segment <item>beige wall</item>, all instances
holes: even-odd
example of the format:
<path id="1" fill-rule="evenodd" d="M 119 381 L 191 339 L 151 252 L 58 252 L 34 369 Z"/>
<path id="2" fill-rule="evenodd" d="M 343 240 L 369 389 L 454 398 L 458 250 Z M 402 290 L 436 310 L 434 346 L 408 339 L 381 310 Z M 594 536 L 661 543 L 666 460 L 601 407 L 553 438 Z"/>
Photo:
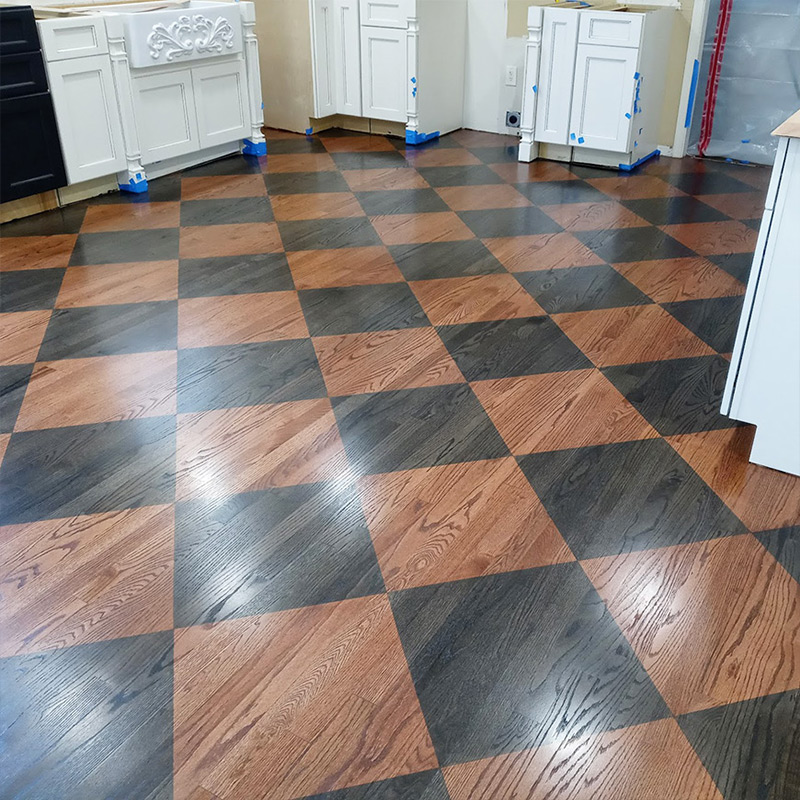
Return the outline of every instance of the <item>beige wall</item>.
<path id="1" fill-rule="evenodd" d="M 256 12 L 256 31 L 258 35 L 265 125 L 271 127 L 299 132 L 304 132 L 309 126 L 309 119 L 313 114 L 313 90 L 309 6 L 307 0 L 254 0 Z"/>

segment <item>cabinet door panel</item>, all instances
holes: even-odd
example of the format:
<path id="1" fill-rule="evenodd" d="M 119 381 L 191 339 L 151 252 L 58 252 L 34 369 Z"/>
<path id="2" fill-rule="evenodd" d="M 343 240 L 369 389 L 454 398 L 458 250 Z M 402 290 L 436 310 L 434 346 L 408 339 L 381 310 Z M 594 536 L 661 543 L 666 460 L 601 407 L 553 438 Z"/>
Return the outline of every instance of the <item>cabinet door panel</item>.
<path id="1" fill-rule="evenodd" d="M 39 94 L 0 100 L 0 118 L 2 122 L 2 135 L 0 139 L 0 202 L 6 202 L 64 186 L 67 182 L 62 160 L 52 103 L 48 92 Z"/>
<path id="2" fill-rule="evenodd" d="M 336 73 L 334 37 L 334 0 L 313 0 L 312 10 L 313 16 L 312 24 L 314 52 L 315 117 L 319 118 L 336 113 L 336 101 L 335 78 Z"/>
<path id="3" fill-rule="evenodd" d="M 629 152 L 638 50 L 604 45 L 579 45 L 576 67 L 575 84 L 571 120 L 571 133 L 576 138 L 570 142 L 575 146 L 618 152 Z"/>
<path id="4" fill-rule="evenodd" d="M 199 141 L 200 148 L 231 142 L 246 136 L 249 129 L 249 112 L 247 104 L 246 77 L 244 63 L 239 60 L 232 62 L 215 63 L 205 67 L 196 67 L 192 69 L 193 86 L 197 118 Z"/>
<path id="5" fill-rule="evenodd" d="M 362 66 L 362 92 L 364 116 L 405 123 L 407 119 L 406 98 L 406 32 L 382 28 L 362 26 L 361 31 L 362 50 L 361 54 Z"/>
<path id="6" fill-rule="evenodd" d="M 185 69 L 133 78 L 135 111 L 143 164 L 149 163 L 199 150 L 196 114 L 190 69 Z"/>
<path id="7" fill-rule="evenodd" d="M 65 166 L 70 184 L 112 174 L 124 168 L 125 160 L 120 121 L 109 58 L 103 54 L 74 60 L 67 59 L 48 63 L 47 68 L 64 155 Z"/>
<path id="8" fill-rule="evenodd" d="M 538 97 L 536 113 L 535 140 L 543 142 L 557 144 L 568 144 L 568 139 L 579 17 L 581 12 L 571 9 L 545 8 L 544 12 Z"/>

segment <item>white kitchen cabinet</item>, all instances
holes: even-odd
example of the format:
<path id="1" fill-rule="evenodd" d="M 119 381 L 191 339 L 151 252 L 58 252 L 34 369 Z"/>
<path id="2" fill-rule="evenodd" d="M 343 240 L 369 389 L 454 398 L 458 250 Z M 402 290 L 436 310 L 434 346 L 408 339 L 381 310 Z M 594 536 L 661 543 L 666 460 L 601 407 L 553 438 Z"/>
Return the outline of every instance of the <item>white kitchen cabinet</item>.
<path id="1" fill-rule="evenodd" d="M 210 0 L 189 0 L 181 6 L 140 9 L 124 3 L 83 8 L 78 16 L 58 16 L 37 21 L 50 83 L 69 184 L 115 173 L 121 189 L 134 192 L 147 191 L 147 177 L 172 172 L 240 150 L 249 155 L 265 155 L 258 46 L 254 31 L 255 17 L 253 2 L 214 2 Z"/>
<path id="2" fill-rule="evenodd" d="M 361 26 L 362 95 L 362 105 L 365 115 L 379 119 L 405 122 L 407 114 L 406 105 L 406 82 L 407 78 L 406 49 L 406 36 L 405 31 L 381 27 Z"/>
<path id="3" fill-rule="evenodd" d="M 527 56 L 522 105 L 520 161 L 530 161 L 539 156 L 538 143 L 545 144 L 563 160 L 629 169 L 658 153 L 658 137 L 669 45 L 675 13 L 674 8 L 622 6 L 614 10 L 593 8 L 591 3 L 554 5 L 543 0 L 528 8 L 528 53 L 539 51 L 538 64 Z"/>
<path id="4" fill-rule="evenodd" d="M 721 407 L 722 413 L 740 421 L 757 425 L 750 456 L 752 462 L 800 476 L 800 256 L 800 227 L 797 222 L 800 205 L 800 110 L 774 132 L 781 137 L 741 314 Z"/>
<path id="5" fill-rule="evenodd" d="M 124 153 L 120 120 L 117 108 L 110 63 L 107 54 L 78 58 L 65 58 L 47 64 L 47 72 L 62 146 L 67 177 L 71 184 L 115 173 L 124 166 Z"/>
<path id="6" fill-rule="evenodd" d="M 466 34 L 466 0 L 310 0 L 315 112 L 317 119 L 337 115 L 398 122 L 405 124 L 407 143 L 417 144 L 461 127 L 463 119 L 464 69 Z"/>
<path id="7" fill-rule="evenodd" d="M 141 150 L 143 165 L 189 153 L 199 148 L 199 138 L 192 77 L 192 71 L 188 68 L 158 72 L 133 78 L 135 118 Z"/>
<path id="8" fill-rule="evenodd" d="M 622 153 L 629 151 L 632 123 L 636 82 L 635 77 L 639 51 L 628 47 L 618 47 L 602 44 L 578 44 L 569 128 L 571 142 L 575 145 Z"/>
<path id="9" fill-rule="evenodd" d="M 244 63 L 239 59 L 228 61 L 216 61 L 204 67 L 196 67 L 191 70 L 193 92 L 197 121 L 199 144 L 202 149 L 244 138 L 248 135 L 249 119 L 249 111 L 247 107 L 247 89 Z"/>

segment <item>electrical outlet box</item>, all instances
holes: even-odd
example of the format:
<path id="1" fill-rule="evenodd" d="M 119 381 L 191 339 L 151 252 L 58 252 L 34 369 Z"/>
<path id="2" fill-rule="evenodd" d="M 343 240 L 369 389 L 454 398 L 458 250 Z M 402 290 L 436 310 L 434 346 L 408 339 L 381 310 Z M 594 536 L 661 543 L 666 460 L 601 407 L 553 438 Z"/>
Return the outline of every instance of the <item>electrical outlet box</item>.
<path id="1" fill-rule="evenodd" d="M 506 86 L 513 87 L 517 87 L 517 81 L 518 69 L 516 66 L 508 65 L 506 68 L 506 73 L 505 82 Z"/>
<path id="2" fill-rule="evenodd" d="M 521 112 L 517 111 L 506 111 L 506 127 L 515 128 L 519 128 L 520 126 Z"/>

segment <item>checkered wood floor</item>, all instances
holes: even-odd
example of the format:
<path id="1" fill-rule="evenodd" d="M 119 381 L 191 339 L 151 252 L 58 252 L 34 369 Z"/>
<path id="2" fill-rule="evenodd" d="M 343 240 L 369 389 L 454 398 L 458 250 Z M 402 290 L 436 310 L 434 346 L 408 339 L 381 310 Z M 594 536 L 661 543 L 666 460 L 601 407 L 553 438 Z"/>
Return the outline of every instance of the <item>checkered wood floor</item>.
<path id="1" fill-rule="evenodd" d="M 513 138 L 462 131 L 417 149 L 385 137 L 331 132 L 309 138 L 269 131 L 267 158 L 234 157 L 151 182 L 146 196 L 112 195 L 2 226 L 0 250 L 0 542 L 0 793 L 5 798 L 436 800 L 788 800 L 800 794 L 800 480 L 747 461 L 753 430 L 717 413 L 770 170 L 684 159 L 653 161 L 631 175 L 549 162 L 517 163 Z"/>

